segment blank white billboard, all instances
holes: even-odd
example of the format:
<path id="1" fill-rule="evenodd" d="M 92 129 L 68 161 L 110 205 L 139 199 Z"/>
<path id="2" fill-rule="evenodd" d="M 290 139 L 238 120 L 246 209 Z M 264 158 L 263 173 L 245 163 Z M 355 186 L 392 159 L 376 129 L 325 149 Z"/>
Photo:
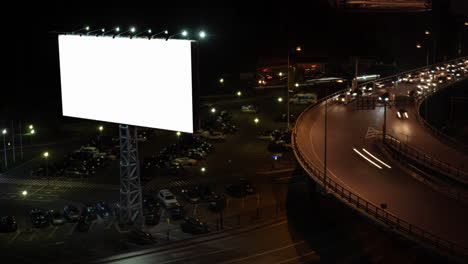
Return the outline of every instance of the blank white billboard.
<path id="1" fill-rule="evenodd" d="M 121 38 L 69 35 L 59 35 L 59 52 L 63 115 L 73 117 L 147 127 L 193 133 L 191 40 L 172 40 L 137 38 Z"/>

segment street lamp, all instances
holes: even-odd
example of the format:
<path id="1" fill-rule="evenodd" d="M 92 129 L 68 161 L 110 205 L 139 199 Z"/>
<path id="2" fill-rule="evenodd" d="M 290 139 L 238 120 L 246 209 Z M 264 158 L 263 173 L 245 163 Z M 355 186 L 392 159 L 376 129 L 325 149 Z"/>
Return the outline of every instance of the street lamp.
<path id="1" fill-rule="evenodd" d="M 168 30 L 165 30 L 161 31 L 157 33 L 150 36 L 149 37 L 148 39 L 152 39 L 153 37 L 163 34 L 167 35 L 168 34 Z M 152 29 L 148 30 L 149 31 L 147 32 L 151 34 L 152 31 L 150 30 Z"/>
<path id="2" fill-rule="evenodd" d="M 201 171 L 203 174 L 206 170 L 206 168 L 204 167 L 203 168 L 202 166 Z"/>
<path id="3" fill-rule="evenodd" d="M 426 47 L 426 67 L 428 67 L 429 63 L 429 49 L 430 48 Z M 422 47 L 422 45 L 418 43 L 417 42 L 416 47 L 417 49 L 421 49 Z"/>
<path id="4" fill-rule="evenodd" d="M 212 113 L 215 113 L 216 111 L 215 107 L 214 109 L 213 107 L 211 110 Z"/>
<path id="5" fill-rule="evenodd" d="M 179 131 L 176 132 L 177 137 L 180 137 L 181 136 L 181 132 Z"/>
<path id="6" fill-rule="evenodd" d="M 291 78 L 291 69 L 290 60 L 291 50 L 292 49 L 288 48 L 288 58 L 287 77 L 287 98 L 286 96 L 287 104 L 287 125 L 288 131 L 290 128 L 290 105 L 289 94 L 291 89 L 290 85 L 292 81 Z M 295 53 L 303 51 L 301 46 L 296 46 L 295 51 L 297 52 Z"/>
<path id="7" fill-rule="evenodd" d="M 44 152 L 43 155 L 44 159 L 45 157 L 46 163 L 46 176 L 48 184 L 49 184 L 49 179 L 48 166 L 49 168 L 48 164 L 48 160 L 49 154 L 48 152 Z"/>
<path id="8" fill-rule="evenodd" d="M 282 97 L 278 97 L 277 100 L 280 104 L 283 100 Z"/>
<path id="9" fill-rule="evenodd" d="M 187 37 L 188 36 L 188 32 L 185 30 L 184 30 L 179 33 L 174 34 L 168 37 L 167 39 L 169 39 L 176 36 L 181 35 L 184 37 Z"/>
<path id="10" fill-rule="evenodd" d="M 204 31 L 200 31 L 199 33 L 199 37 L 202 38 L 202 39 L 206 37 L 206 32 Z"/>
<path id="11" fill-rule="evenodd" d="M 30 131 L 31 130 L 34 128 L 32 124 L 30 124 L 29 127 Z"/>
<path id="12" fill-rule="evenodd" d="M 425 30 L 425 35 L 430 35 L 432 33 L 428 30 Z"/>
<path id="13" fill-rule="evenodd" d="M 223 84 L 224 83 L 224 79 L 222 78 L 220 78 L 219 81 L 219 83 Z"/>
<path id="14" fill-rule="evenodd" d="M 28 191 L 26 190 L 24 190 L 20 193 L 24 196 L 27 196 L 28 195 Z"/>
<path id="15" fill-rule="evenodd" d="M 4 157 L 5 167 L 9 166 L 8 165 L 7 159 L 6 144 L 6 139 L 7 129 L 3 129 L 2 132 L 3 137 L 4 151 Z"/>
<path id="16" fill-rule="evenodd" d="M 255 118 L 254 121 L 255 124 L 257 125 L 259 122 L 259 118 Z"/>
<path id="17" fill-rule="evenodd" d="M 237 94 L 238 98 L 239 97 L 242 95 L 241 91 L 238 91 Z"/>

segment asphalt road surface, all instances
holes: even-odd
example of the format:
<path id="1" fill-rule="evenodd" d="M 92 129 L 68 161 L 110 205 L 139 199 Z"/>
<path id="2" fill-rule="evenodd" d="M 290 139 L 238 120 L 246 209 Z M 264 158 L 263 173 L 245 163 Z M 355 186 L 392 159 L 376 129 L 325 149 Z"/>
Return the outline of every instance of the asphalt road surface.
<path id="1" fill-rule="evenodd" d="M 365 138 L 369 127 L 381 130 L 383 119 L 383 107 L 378 107 L 374 110 L 354 110 L 353 105 L 330 104 L 328 110 L 328 152 L 327 157 L 328 175 L 364 198 L 375 204 L 386 203 L 390 212 L 411 223 L 420 226 L 428 231 L 462 245 L 468 246 L 468 214 L 467 205 L 452 199 L 433 190 L 404 172 L 394 161 L 384 157 L 375 146 L 373 138 Z M 318 166 L 322 167 L 324 142 L 324 105 L 308 110 L 304 115 L 303 122 L 298 125 L 298 144 L 301 151 L 309 161 L 313 162 Z M 421 142 L 428 150 L 427 145 L 432 144 L 430 138 L 423 142 L 422 138 L 431 137 L 422 129 L 416 130 L 417 125 L 412 123 L 415 113 L 410 112 L 410 120 L 393 120 L 396 115 L 393 109 L 387 112 L 390 129 L 396 132 L 398 137 L 407 137 L 398 132 L 406 127 L 414 133 L 408 140 L 410 145 L 415 142 Z M 362 152 L 362 147 L 388 164 L 391 168 L 384 167 L 379 169 L 358 155 L 352 148 L 357 149 Z M 446 149 L 441 147 L 440 151 Z"/>

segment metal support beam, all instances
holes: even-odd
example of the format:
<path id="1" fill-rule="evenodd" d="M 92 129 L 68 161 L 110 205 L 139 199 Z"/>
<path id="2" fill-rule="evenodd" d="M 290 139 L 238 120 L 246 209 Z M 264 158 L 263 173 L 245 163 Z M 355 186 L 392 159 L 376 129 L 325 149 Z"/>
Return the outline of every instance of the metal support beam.
<path id="1" fill-rule="evenodd" d="M 120 144 L 120 214 L 119 218 L 120 224 L 127 225 L 135 225 L 140 226 L 143 222 L 142 199 L 142 193 L 140 181 L 140 172 L 138 156 L 137 135 L 137 128 L 132 126 L 119 124 Z"/>

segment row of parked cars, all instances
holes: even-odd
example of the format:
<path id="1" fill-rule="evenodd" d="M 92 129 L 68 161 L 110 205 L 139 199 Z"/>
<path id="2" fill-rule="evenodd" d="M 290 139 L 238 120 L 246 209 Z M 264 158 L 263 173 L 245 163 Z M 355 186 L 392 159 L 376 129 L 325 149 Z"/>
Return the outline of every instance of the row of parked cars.
<path id="1" fill-rule="evenodd" d="M 154 174 L 147 171 L 154 168 L 163 170 L 171 175 L 183 176 L 187 174 L 186 169 L 188 167 L 197 165 L 199 161 L 205 159 L 207 155 L 215 150 L 214 146 L 203 139 L 195 137 L 191 135 L 184 135 L 178 142 L 168 146 L 169 147 L 164 148 L 156 155 L 148 157 L 144 157 L 142 166 L 146 171 L 143 171 L 142 176 L 143 180 L 149 180 Z"/>
<path id="2" fill-rule="evenodd" d="M 268 150 L 272 152 L 285 152 L 290 150 L 291 148 L 291 132 L 287 130 L 267 130 L 261 132 L 257 134 L 257 138 L 261 140 L 265 140 L 269 141 Z"/>
<path id="3" fill-rule="evenodd" d="M 115 155 L 108 152 L 101 152 L 97 147 L 91 146 L 82 146 L 80 149 L 68 154 L 60 161 L 46 164 L 42 164 L 37 168 L 31 171 L 31 174 L 35 176 L 61 176 L 82 178 L 85 177 L 93 176 L 98 169 L 108 166 L 110 160 L 116 159 Z"/>
<path id="4" fill-rule="evenodd" d="M 88 230 L 92 222 L 100 217 L 103 219 L 109 219 L 115 215 L 115 208 L 102 201 L 95 204 L 86 204 L 80 209 L 74 205 L 67 205 L 61 210 L 57 210 L 53 209 L 49 210 L 44 210 L 37 208 L 31 209 L 28 213 L 31 223 L 34 228 L 43 228 L 51 225 L 56 226 L 63 225 L 67 223 L 77 223 L 76 230 L 84 232 Z M 18 228 L 15 216 L 4 216 L 0 218 L 0 232 L 15 232 Z"/>

